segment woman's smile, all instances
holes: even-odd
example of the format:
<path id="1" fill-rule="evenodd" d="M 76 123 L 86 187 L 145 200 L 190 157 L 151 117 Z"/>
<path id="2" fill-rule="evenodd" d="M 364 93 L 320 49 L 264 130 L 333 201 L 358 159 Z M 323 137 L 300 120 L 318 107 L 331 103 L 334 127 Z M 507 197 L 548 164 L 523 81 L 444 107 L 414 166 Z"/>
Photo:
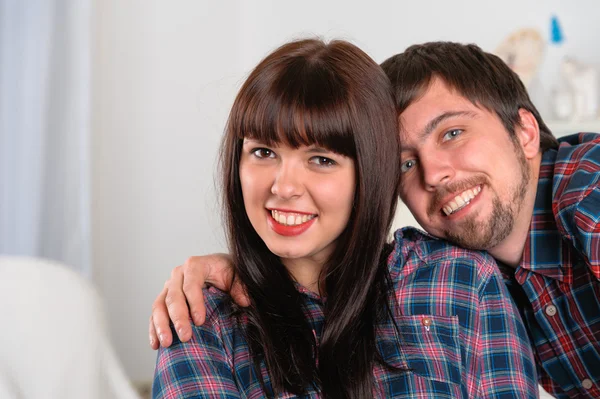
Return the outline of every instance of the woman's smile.
<path id="1" fill-rule="evenodd" d="M 308 230 L 313 224 L 317 216 L 314 214 L 302 214 L 294 212 L 285 212 L 276 210 L 272 210 L 267 213 L 269 226 L 273 229 L 274 232 L 280 235 L 289 237 L 293 236 L 297 236 Z"/>

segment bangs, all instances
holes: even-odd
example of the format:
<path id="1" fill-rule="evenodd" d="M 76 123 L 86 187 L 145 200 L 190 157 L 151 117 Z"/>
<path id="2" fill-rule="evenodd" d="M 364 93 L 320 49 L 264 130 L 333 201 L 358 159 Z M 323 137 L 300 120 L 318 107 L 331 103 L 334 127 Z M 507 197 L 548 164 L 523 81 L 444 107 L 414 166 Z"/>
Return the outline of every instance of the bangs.
<path id="1" fill-rule="evenodd" d="M 295 148 L 314 145 L 356 159 L 356 149 L 354 139 L 352 119 L 348 96 L 344 84 L 337 82 L 333 74 L 328 71 L 316 70 L 306 71 L 306 66 L 297 70 L 291 68 L 286 74 L 271 82 L 254 82 L 247 87 L 246 100 L 237 104 L 241 109 L 236 110 L 232 127 L 238 139 L 249 138 L 271 145 L 282 144 Z"/>

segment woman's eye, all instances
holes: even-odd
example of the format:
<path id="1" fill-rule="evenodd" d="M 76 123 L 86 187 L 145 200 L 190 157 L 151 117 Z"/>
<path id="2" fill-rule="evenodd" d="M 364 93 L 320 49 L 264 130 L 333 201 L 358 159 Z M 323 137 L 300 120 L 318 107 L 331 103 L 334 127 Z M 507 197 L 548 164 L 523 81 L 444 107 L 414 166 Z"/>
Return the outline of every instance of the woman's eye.
<path id="1" fill-rule="evenodd" d="M 460 129 L 452 129 L 444 134 L 443 139 L 443 141 L 447 141 L 452 139 L 460 135 L 463 131 Z"/>
<path id="2" fill-rule="evenodd" d="M 320 166 L 332 166 L 337 165 L 335 161 L 329 158 L 321 156 L 317 156 L 310 159 L 310 162 Z"/>
<path id="3" fill-rule="evenodd" d="M 404 173 L 408 172 L 411 169 L 416 165 L 416 160 L 412 159 L 406 161 L 401 164 L 401 172 Z"/>
<path id="4" fill-rule="evenodd" d="M 252 150 L 252 154 L 257 157 L 260 158 L 271 158 L 275 155 L 273 151 L 269 149 L 265 148 L 259 148 Z"/>

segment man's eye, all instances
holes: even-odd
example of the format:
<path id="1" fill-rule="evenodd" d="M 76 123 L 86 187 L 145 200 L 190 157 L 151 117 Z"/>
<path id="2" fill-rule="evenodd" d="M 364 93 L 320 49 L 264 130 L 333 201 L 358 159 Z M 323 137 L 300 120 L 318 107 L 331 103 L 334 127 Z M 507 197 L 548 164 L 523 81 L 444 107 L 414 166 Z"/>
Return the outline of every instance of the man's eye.
<path id="1" fill-rule="evenodd" d="M 258 158 L 270 158 L 274 157 L 275 153 L 271 150 L 266 148 L 257 148 L 252 150 L 252 154 Z"/>
<path id="2" fill-rule="evenodd" d="M 416 165 L 416 160 L 412 159 L 406 161 L 401 164 L 401 172 L 404 173 L 408 172 L 408 171 Z"/>
<path id="3" fill-rule="evenodd" d="M 321 156 L 315 156 L 310 159 L 310 163 L 312 163 L 321 166 L 333 166 L 337 164 L 335 161 L 329 158 Z"/>
<path id="4" fill-rule="evenodd" d="M 444 134 L 443 139 L 443 141 L 447 141 L 453 139 L 461 134 L 462 134 L 463 130 L 459 129 L 452 129 Z"/>

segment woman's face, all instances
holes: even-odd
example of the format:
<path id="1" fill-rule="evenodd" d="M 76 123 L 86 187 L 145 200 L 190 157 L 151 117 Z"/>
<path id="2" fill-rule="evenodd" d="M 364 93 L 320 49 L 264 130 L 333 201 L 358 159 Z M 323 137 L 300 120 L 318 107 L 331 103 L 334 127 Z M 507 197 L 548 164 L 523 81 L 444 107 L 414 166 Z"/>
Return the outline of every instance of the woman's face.
<path id="1" fill-rule="evenodd" d="M 260 142 L 250 139 L 244 139 L 239 170 L 245 208 L 250 221 L 255 230 L 271 251 L 282 259 L 283 263 L 287 265 L 287 261 L 312 261 L 322 266 L 335 248 L 335 242 L 348 223 L 353 203 L 355 188 L 355 167 L 353 159 L 316 146 L 302 146 L 296 149 L 282 144 L 270 147 Z"/>

